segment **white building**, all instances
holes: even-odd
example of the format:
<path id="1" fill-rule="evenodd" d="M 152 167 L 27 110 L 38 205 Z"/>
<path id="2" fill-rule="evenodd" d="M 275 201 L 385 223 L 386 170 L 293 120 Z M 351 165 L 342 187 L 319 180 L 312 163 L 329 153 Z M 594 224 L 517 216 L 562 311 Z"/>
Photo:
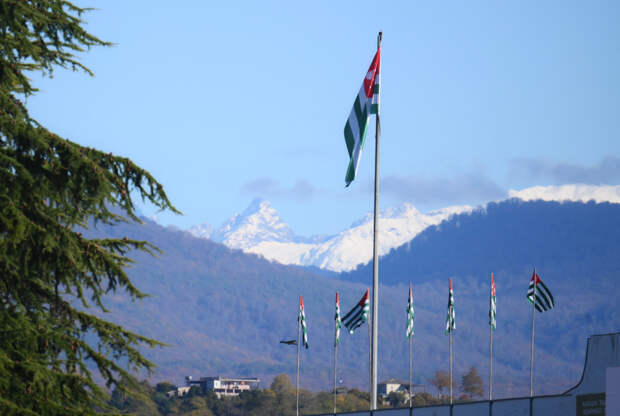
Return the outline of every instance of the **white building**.
<path id="1" fill-rule="evenodd" d="M 186 383 L 189 388 L 193 386 L 199 386 L 204 389 L 213 391 L 219 399 L 223 396 L 237 396 L 242 392 L 258 388 L 260 380 L 257 378 L 230 378 L 218 376 L 214 377 L 203 377 L 198 380 L 193 380 L 190 376 L 186 376 Z"/>

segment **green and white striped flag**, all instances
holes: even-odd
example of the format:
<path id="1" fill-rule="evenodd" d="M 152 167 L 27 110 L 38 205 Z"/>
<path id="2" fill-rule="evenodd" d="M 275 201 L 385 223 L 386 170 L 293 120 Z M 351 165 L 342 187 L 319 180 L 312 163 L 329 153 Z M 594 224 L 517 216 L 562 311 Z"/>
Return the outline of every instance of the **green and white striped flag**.
<path id="1" fill-rule="evenodd" d="M 354 180 L 356 174 L 371 114 L 379 114 L 380 49 L 378 49 L 369 68 L 356 98 L 344 129 L 345 140 L 350 159 L 345 177 L 346 187 Z"/>
<path id="2" fill-rule="evenodd" d="M 337 291 L 336 293 L 336 303 L 335 324 L 335 345 L 336 347 L 339 343 L 340 335 L 340 329 L 342 324 L 341 321 L 340 310 L 339 297 Z"/>
<path id="3" fill-rule="evenodd" d="M 547 287 L 542 281 L 537 274 L 535 268 L 528 289 L 527 298 L 530 302 L 534 303 L 534 307 L 540 312 L 546 311 L 554 307 L 554 299 L 551 293 Z M 535 304 L 534 301 L 534 295 L 535 297 Z"/>
<path id="4" fill-rule="evenodd" d="M 490 305 L 489 316 L 490 320 L 489 322 L 492 330 L 496 330 L 496 294 L 495 290 L 494 277 L 492 272 L 491 275 L 491 284 L 490 301 Z"/>
<path id="5" fill-rule="evenodd" d="M 449 283 L 449 294 L 448 311 L 446 323 L 446 334 L 448 334 L 455 330 L 455 317 L 454 302 L 454 298 L 452 285 L 452 281 L 450 278 Z"/>
<path id="6" fill-rule="evenodd" d="M 406 335 L 409 340 L 414 334 L 414 308 L 413 301 L 412 288 L 410 284 L 407 312 L 407 322 Z"/>
<path id="7" fill-rule="evenodd" d="M 359 327 L 365 322 L 367 321 L 369 312 L 369 293 L 368 288 L 364 295 L 356 305 L 343 317 L 343 321 L 346 327 L 351 334 Z"/>
<path id="8" fill-rule="evenodd" d="M 302 340 L 302 344 L 307 350 L 308 348 L 308 340 L 305 313 L 304 305 L 302 296 L 300 296 L 300 302 L 298 319 L 301 324 L 302 333 L 303 335 Z"/>

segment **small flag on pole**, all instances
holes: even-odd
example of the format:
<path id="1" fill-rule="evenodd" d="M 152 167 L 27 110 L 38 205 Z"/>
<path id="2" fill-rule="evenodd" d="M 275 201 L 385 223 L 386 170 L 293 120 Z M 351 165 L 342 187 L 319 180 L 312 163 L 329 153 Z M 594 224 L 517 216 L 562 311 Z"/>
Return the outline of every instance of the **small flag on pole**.
<path id="1" fill-rule="evenodd" d="M 409 340 L 414 334 L 414 311 L 413 298 L 412 289 L 410 285 L 409 292 L 407 311 L 407 324 L 406 335 Z"/>
<path id="2" fill-rule="evenodd" d="M 351 334 L 359 327 L 365 322 L 367 321 L 369 312 L 369 292 L 368 289 L 360 300 L 343 318 L 345 326 Z"/>
<path id="3" fill-rule="evenodd" d="M 491 273 L 491 284 L 490 301 L 490 305 L 489 316 L 490 320 L 489 322 L 492 330 L 496 330 L 496 298 L 495 285 L 494 280 L 493 273 Z"/>
<path id="4" fill-rule="evenodd" d="M 335 345 L 339 344 L 340 332 L 341 324 L 342 326 L 341 319 L 340 310 L 339 297 L 337 292 L 336 294 L 336 303 L 335 324 Z"/>
<path id="5" fill-rule="evenodd" d="M 534 304 L 535 308 L 540 312 L 546 311 L 554 307 L 554 299 L 551 293 L 547 287 L 542 281 L 537 274 L 535 268 L 529 285 L 527 296 L 527 299 Z M 534 292 L 535 294 L 535 303 L 534 300 Z"/>
<path id="6" fill-rule="evenodd" d="M 303 299 L 300 295 L 300 306 L 298 318 L 301 324 L 302 333 L 303 335 L 302 340 L 302 344 L 307 350 L 308 348 L 308 343 L 307 328 L 306 324 L 305 311 L 304 306 Z"/>
<path id="7" fill-rule="evenodd" d="M 448 310 L 446 324 L 446 334 L 448 334 L 455 330 L 455 320 L 454 299 L 452 283 L 451 278 L 449 281 L 449 293 Z"/>
<path id="8" fill-rule="evenodd" d="M 345 182 L 347 187 L 354 180 L 359 162 L 371 114 L 378 114 L 379 104 L 379 93 L 380 49 L 378 49 L 367 72 L 362 85 L 358 93 L 344 129 L 345 141 L 350 159 L 346 173 Z"/>

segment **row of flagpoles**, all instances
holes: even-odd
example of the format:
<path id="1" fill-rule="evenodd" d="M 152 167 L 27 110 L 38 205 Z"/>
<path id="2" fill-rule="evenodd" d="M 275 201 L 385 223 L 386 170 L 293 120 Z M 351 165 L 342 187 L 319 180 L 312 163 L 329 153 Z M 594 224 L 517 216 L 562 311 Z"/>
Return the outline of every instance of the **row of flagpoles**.
<path id="1" fill-rule="evenodd" d="M 352 183 L 356 175 L 371 115 L 375 114 L 375 161 L 373 239 L 372 319 L 369 328 L 370 360 L 370 410 L 376 409 L 377 387 L 378 304 L 378 226 L 379 196 L 380 115 L 381 53 L 382 31 L 377 35 L 377 50 L 367 71 L 344 128 L 344 137 L 349 157 L 349 161 L 345 177 L 345 183 L 347 187 Z M 530 395 L 533 396 L 534 325 L 535 310 L 542 312 L 553 307 L 553 298 L 534 270 L 527 297 L 532 303 L 532 338 L 530 364 Z M 342 320 L 351 333 L 369 319 L 370 305 L 368 289 L 360 301 Z M 450 286 L 446 332 L 449 336 L 450 348 L 450 404 L 453 400 L 452 387 L 452 333 L 455 328 L 454 300 L 451 280 Z M 410 367 L 409 400 L 411 406 L 413 335 L 413 322 L 414 316 L 412 290 L 410 286 L 409 301 L 407 312 L 407 334 L 410 344 Z M 492 336 L 495 329 L 495 292 L 493 276 L 491 277 L 490 326 L 490 375 L 489 398 L 492 399 Z M 300 307 L 297 344 L 298 350 L 297 391 L 298 393 L 300 337 L 303 329 L 303 345 L 308 349 L 303 301 L 300 296 Z M 336 411 L 336 373 L 337 351 L 341 322 L 340 318 L 339 299 L 336 295 L 336 340 L 334 344 L 334 414 Z M 539 284 L 541 289 L 537 290 Z"/>
<path id="2" fill-rule="evenodd" d="M 347 330 L 352 334 L 355 330 L 368 321 L 370 309 L 369 291 L 367 289 L 358 303 L 345 315 L 341 317 L 339 296 L 336 292 L 335 317 L 334 362 L 334 414 L 337 410 L 337 355 L 340 338 L 340 331 L 343 323 Z M 527 299 L 532 303 L 532 322 L 530 368 L 530 396 L 533 396 L 534 335 L 534 323 L 535 311 L 544 312 L 554 307 L 554 299 L 550 291 L 540 278 L 534 269 L 527 292 Z M 407 307 L 406 336 L 409 342 L 409 385 L 408 398 L 409 406 L 412 407 L 413 363 L 414 309 L 413 290 L 410 282 Z M 490 286 L 489 310 L 489 400 L 492 400 L 493 373 L 493 333 L 496 329 L 496 293 L 494 277 L 492 272 Z M 445 332 L 449 337 L 449 352 L 450 404 L 453 404 L 453 372 L 452 335 L 456 328 L 455 319 L 455 304 L 451 278 L 449 284 L 449 294 Z M 300 347 L 302 346 L 308 349 L 308 334 L 303 299 L 300 295 L 299 301 L 297 351 L 297 368 L 296 387 L 297 415 L 299 406 L 299 387 Z"/>

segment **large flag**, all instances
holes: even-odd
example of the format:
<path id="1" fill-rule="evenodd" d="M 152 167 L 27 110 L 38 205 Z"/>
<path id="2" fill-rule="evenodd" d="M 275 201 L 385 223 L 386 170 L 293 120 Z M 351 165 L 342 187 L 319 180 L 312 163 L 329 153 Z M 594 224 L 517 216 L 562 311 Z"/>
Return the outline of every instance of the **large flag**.
<path id="1" fill-rule="evenodd" d="M 493 273 L 491 273 L 491 283 L 490 302 L 489 319 L 490 319 L 489 323 L 492 330 L 496 330 L 496 294 Z"/>
<path id="2" fill-rule="evenodd" d="M 335 324 L 335 345 L 338 345 L 340 336 L 341 320 L 340 310 L 339 297 L 337 291 L 336 293 L 336 303 Z"/>
<path id="3" fill-rule="evenodd" d="M 298 319 L 301 324 L 301 327 L 303 336 L 302 340 L 302 344 L 307 350 L 308 348 L 308 343 L 307 328 L 306 324 L 305 311 L 304 306 L 303 299 L 300 295 L 300 302 Z"/>
<path id="4" fill-rule="evenodd" d="M 359 162 L 371 114 L 378 114 L 379 110 L 379 93 L 380 49 L 378 49 L 369 68 L 356 98 L 344 129 L 345 140 L 350 159 L 346 173 L 345 182 L 347 187 L 354 180 Z"/>
<path id="5" fill-rule="evenodd" d="M 365 293 L 358 303 L 345 315 L 343 319 L 345 326 L 351 334 L 359 327 L 365 322 L 367 321 L 369 312 L 369 293 L 368 288 Z"/>
<path id="6" fill-rule="evenodd" d="M 554 299 L 551 293 L 547 287 L 542 281 L 537 274 L 535 268 L 532 277 L 530 281 L 527 295 L 527 299 L 534 304 L 535 308 L 540 312 L 546 311 L 554 307 Z M 535 295 L 535 304 L 534 301 L 534 293 Z"/>
<path id="7" fill-rule="evenodd" d="M 407 322 L 406 335 L 409 340 L 414 334 L 414 311 L 413 298 L 412 289 L 410 285 L 409 292 L 407 312 Z"/>
<path id="8" fill-rule="evenodd" d="M 449 293 L 448 310 L 446 324 L 446 334 L 448 334 L 455 330 L 455 320 L 454 299 L 452 283 L 451 278 L 449 281 Z"/>

